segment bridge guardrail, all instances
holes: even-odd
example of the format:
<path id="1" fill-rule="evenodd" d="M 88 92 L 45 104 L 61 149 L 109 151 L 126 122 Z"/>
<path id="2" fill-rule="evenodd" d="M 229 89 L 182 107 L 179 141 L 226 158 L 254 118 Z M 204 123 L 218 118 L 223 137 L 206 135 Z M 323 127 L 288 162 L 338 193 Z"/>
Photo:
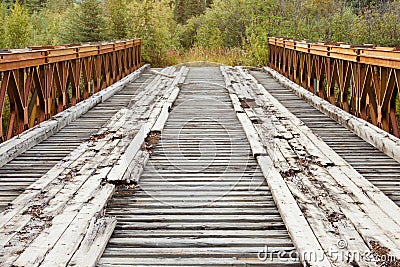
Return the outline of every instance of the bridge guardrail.
<path id="1" fill-rule="evenodd" d="M 27 49 L 4 51 L 0 51 L 0 143 L 46 120 L 107 87 L 131 73 L 141 66 L 141 39 L 128 39 L 119 41 L 88 44 L 31 47 Z"/>
<path id="2" fill-rule="evenodd" d="M 269 49 L 269 66 L 294 82 L 300 85 L 313 93 L 348 112 L 369 122 L 400 138 L 399 127 L 396 112 L 396 102 L 400 93 L 400 47 L 375 47 L 371 45 L 354 46 L 341 43 L 313 43 L 286 38 L 277 38 L 273 37 L 268 39 Z"/>

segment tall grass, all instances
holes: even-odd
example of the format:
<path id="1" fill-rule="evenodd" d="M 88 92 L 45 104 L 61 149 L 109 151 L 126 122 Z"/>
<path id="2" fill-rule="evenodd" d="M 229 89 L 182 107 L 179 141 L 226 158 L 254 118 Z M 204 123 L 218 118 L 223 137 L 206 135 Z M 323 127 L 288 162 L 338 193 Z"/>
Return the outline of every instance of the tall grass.
<path id="1" fill-rule="evenodd" d="M 215 49 L 209 48 L 203 48 L 195 47 L 188 50 L 180 50 L 172 49 L 167 53 L 165 61 L 166 65 L 175 65 L 185 63 L 200 61 L 204 61 L 216 63 L 233 66 L 238 65 L 256 65 L 252 61 L 251 56 L 248 52 L 242 49 L 238 48 L 219 48 Z"/>

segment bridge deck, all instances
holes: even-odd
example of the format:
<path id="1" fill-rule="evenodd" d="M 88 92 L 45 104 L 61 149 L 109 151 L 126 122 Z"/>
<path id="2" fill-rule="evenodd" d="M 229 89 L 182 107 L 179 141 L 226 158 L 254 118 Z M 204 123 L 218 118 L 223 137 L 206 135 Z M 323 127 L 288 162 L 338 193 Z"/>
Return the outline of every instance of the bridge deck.
<path id="1" fill-rule="evenodd" d="M 267 90 L 278 100 L 295 115 L 300 119 L 315 133 L 319 136 L 336 152 L 342 157 L 361 174 L 380 189 L 398 205 L 400 205 L 400 164 L 396 161 L 374 147 L 326 115 L 317 110 L 309 104 L 302 100 L 291 91 L 278 83 L 268 74 L 261 72 L 251 72 Z"/>
<path id="2" fill-rule="evenodd" d="M 82 143 L 86 141 L 94 134 L 116 113 L 123 107 L 127 107 L 135 93 L 146 88 L 144 86 L 153 75 L 149 74 L 143 74 L 143 76 L 108 100 L 98 105 L 78 119 L 37 145 L 23 153 L 5 165 L 0 168 L 0 210 L 2 210 L 31 184 L 36 181 L 41 177 L 65 157 L 78 147 Z"/>
<path id="3" fill-rule="evenodd" d="M 192 68 L 187 77 L 178 98 L 152 155 L 144 170 L 137 188 L 133 189 L 120 188 L 111 201 L 107 210 L 108 214 L 117 217 L 117 226 L 99 265 L 125 265 L 174 264 L 196 266 L 217 266 L 223 263 L 265 265 L 257 257 L 257 252 L 266 245 L 272 250 L 294 251 L 294 247 L 290 239 L 257 163 L 251 155 L 250 146 L 231 105 L 224 80 L 218 68 Z M 297 260 L 293 259 L 287 265 L 298 265 Z"/>
<path id="4" fill-rule="evenodd" d="M 9 205 L 0 218 L 0 261 L 3 266 L 63 266 L 68 265 L 137 266 L 299 266 L 398 266 L 400 255 L 400 197 L 398 193 L 400 164 L 382 153 L 309 105 L 264 73 L 235 68 L 197 68 L 173 68 L 148 72 L 115 95 L 60 131 L 0 168 L 0 208 Z M 378 262 L 372 262 L 365 256 L 349 259 L 347 253 L 373 255 Z M 342 252 L 337 258 L 329 253 Z M 378 261 L 385 255 L 386 261 Z"/>

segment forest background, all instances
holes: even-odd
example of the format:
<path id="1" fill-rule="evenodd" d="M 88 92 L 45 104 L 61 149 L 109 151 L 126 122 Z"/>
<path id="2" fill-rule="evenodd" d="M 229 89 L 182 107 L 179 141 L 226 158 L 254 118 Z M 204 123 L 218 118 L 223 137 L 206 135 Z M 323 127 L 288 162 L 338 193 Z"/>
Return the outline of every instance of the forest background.
<path id="1" fill-rule="evenodd" d="M 166 0 L 20 0 L 3 0 L 0 5 L 0 48 L 21 48 L 34 45 L 56 45 L 66 43 L 77 43 L 138 37 L 144 40 L 143 60 L 156 66 L 165 66 L 185 62 L 202 60 L 213 61 L 233 65 L 249 65 L 260 66 L 266 64 L 268 52 L 267 39 L 271 36 L 284 36 L 315 41 L 344 42 L 354 44 L 372 44 L 384 46 L 400 46 L 400 0 L 373 1 L 365 0 L 353 1 L 345 0 Z"/>

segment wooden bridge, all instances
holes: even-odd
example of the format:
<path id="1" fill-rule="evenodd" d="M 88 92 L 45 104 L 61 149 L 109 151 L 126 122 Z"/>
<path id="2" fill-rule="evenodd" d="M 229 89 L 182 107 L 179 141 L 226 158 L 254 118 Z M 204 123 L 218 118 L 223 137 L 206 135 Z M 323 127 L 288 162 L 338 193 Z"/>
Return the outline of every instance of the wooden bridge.
<path id="1" fill-rule="evenodd" d="M 1 54 L 0 129 L 3 142 L 0 146 L 0 266 L 332 266 L 400 266 L 400 144 L 395 106 L 399 91 L 399 52 L 388 48 L 354 47 L 341 44 L 315 44 L 286 39 L 270 38 L 270 66 L 263 69 L 192 64 L 156 69 L 140 63 L 140 39 L 78 46 L 41 47 Z"/>

